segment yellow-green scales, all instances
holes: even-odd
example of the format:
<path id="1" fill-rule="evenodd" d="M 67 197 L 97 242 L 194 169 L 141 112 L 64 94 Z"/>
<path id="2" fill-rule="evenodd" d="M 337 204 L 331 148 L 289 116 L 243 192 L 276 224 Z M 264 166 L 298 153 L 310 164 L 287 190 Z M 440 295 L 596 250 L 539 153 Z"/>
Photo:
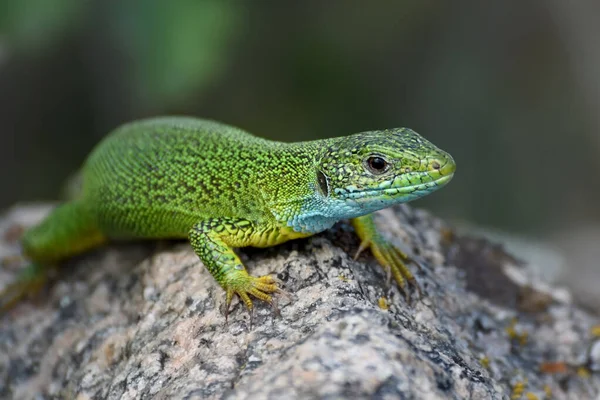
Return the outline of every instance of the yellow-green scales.
<path id="1" fill-rule="evenodd" d="M 275 142 L 256 137 L 239 129 L 212 121 L 183 117 L 164 117 L 129 123 L 109 134 L 90 154 L 81 171 L 81 190 L 76 198 L 58 207 L 39 225 L 28 230 L 22 240 L 24 254 L 33 262 L 21 278 L 0 296 L 0 302 L 8 306 L 30 290 L 33 283 L 42 280 L 48 267 L 62 260 L 113 240 L 136 238 L 188 238 L 194 250 L 219 284 L 226 290 L 228 304 L 234 294 L 238 294 L 248 307 L 252 308 L 250 295 L 270 303 L 272 294 L 279 289 L 271 276 L 255 277 L 248 274 L 232 248 L 245 246 L 268 247 L 291 239 L 309 236 L 329 228 L 340 219 L 351 219 L 361 241 L 361 249 L 370 248 L 380 263 L 392 273 L 401 288 L 414 278 L 403 262 L 405 256 L 378 234 L 370 214 L 377 210 L 424 196 L 446 184 L 454 173 L 455 165 L 452 157 L 411 130 L 404 128 L 367 132 L 336 138 L 296 143 Z"/>

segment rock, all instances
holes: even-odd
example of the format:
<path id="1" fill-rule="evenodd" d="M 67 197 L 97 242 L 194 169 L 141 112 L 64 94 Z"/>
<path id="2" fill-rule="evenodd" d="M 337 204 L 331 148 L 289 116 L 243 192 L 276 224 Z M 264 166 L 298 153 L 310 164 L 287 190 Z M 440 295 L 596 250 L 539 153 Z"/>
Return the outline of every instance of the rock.
<path id="1" fill-rule="evenodd" d="M 543 398 L 594 398 L 600 391 L 600 374 L 589 368 L 591 355 L 597 354 L 591 329 L 599 320 L 569 302 L 569 296 L 552 297 L 552 288 L 540 295 L 535 282 L 507 278 L 506 270 L 527 268 L 500 247 L 481 239 L 457 236 L 448 225 L 424 212 L 404 206 L 379 213 L 380 230 L 422 263 L 422 269 L 413 267 L 424 294 L 408 306 L 394 285 L 387 291 L 385 273 L 367 251 L 356 262 L 351 257 L 359 244 L 348 224 L 339 224 L 330 232 L 267 249 L 242 249 L 239 253 L 253 275 L 274 273 L 288 294 L 278 296 L 277 312 L 257 301 L 253 324 L 243 305 L 235 300 L 227 325 L 223 312 L 224 294 L 186 243 L 141 243 L 115 244 L 67 262 L 62 270 L 64 277 L 32 301 L 22 303 L 0 318 L 0 397 L 22 399 L 42 398 L 111 399 L 159 398 L 219 399 L 292 398 L 354 398 L 501 399 L 519 395 Z M 14 233 L 43 215 L 41 206 L 18 207 L 8 212 L 0 221 L 0 258 L 13 258 L 19 252 Z M 12 280 L 18 268 L 4 268 L 0 274 L 0 287 Z"/>

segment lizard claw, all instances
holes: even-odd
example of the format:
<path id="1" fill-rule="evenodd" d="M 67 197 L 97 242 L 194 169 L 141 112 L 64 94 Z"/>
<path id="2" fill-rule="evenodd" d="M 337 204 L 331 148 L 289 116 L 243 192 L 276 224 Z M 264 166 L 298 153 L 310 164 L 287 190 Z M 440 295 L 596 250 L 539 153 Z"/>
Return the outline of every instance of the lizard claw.
<path id="1" fill-rule="evenodd" d="M 411 298 L 407 289 L 407 283 L 414 287 L 419 298 L 422 296 L 421 290 L 414 276 L 405 263 L 413 261 L 408 256 L 395 246 L 384 239 L 383 237 L 376 235 L 375 237 L 362 241 L 358 251 L 361 252 L 368 247 L 387 274 L 388 287 L 392 276 L 396 282 L 399 289 L 408 304 L 411 305 Z"/>
<path id="2" fill-rule="evenodd" d="M 271 294 L 282 292 L 277 285 L 277 281 L 272 276 L 268 275 L 257 277 L 251 276 L 244 271 L 243 275 L 237 275 L 225 283 L 226 293 L 225 317 L 227 323 L 230 307 L 234 295 L 236 293 L 251 314 L 250 323 L 252 327 L 254 306 L 251 296 L 268 303 L 276 308 Z"/>
<path id="3" fill-rule="evenodd" d="M 362 240 L 353 258 L 355 260 L 357 260 L 360 255 L 364 250 L 368 249 L 370 245 L 370 241 L 368 240 Z M 388 281 L 389 283 L 389 278 Z"/>

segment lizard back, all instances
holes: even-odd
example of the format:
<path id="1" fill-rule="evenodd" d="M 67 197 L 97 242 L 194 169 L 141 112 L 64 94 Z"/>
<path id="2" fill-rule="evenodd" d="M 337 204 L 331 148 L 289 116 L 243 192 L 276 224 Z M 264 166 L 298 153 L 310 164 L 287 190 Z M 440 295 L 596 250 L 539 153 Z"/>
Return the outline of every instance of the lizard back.
<path id="1" fill-rule="evenodd" d="M 192 118 L 173 117 L 146 120 L 125 125 L 107 136 L 91 153 L 83 168 L 82 198 L 96 214 L 100 228 L 110 237 L 185 237 L 190 227 L 201 219 L 211 217 L 241 217 L 259 220 L 273 217 L 266 213 L 267 207 L 260 206 L 264 199 L 264 189 L 261 185 L 265 178 L 265 166 L 279 158 L 288 145 L 259 138 L 239 129 L 215 122 Z M 257 215 L 261 210 L 265 210 L 264 215 Z"/>

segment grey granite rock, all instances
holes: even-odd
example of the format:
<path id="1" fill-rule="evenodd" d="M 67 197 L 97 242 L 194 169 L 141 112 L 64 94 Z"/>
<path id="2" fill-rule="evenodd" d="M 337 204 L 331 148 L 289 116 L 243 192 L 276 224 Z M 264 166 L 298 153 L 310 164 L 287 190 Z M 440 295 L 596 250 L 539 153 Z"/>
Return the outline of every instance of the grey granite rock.
<path id="1" fill-rule="evenodd" d="M 340 224 L 331 232 L 267 249 L 244 249 L 239 252 L 252 274 L 275 273 L 289 295 L 278 296 L 278 313 L 258 301 L 252 327 L 244 306 L 236 301 L 226 325 L 223 311 L 224 295 L 186 243 L 144 243 L 116 244 L 65 263 L 62 278 L 32 301 L 24 302 L 0 318 L 0 398 L 135 399 L 139 398 L 236 399 L 265 398 L 486 399 L 521 398 L 594 399 L 600 391 L 597 349 L 591 329 L 599 320 L 571 304 L 568 294 L 527 278 L 526 267 L 495 245 L 481 239 L 456 236 L 448 226 L 424 212 L 404 206 L 382 212 L 378 221 L 384 233 L 422 262 L 422 269 L 413 268 L 425 294 L 409 307 L 394 286 L 388 291 L 384 273 L 367 251 L 356 262 L 350 257 L 359 245 L 348 224 Z M 19 232 L 42 216 L 47 207 L 22 205 L 8 212 L 0 221 L 0 258 L 7 260 L 0 274 L 0 288 L 14 277 Z"/>

